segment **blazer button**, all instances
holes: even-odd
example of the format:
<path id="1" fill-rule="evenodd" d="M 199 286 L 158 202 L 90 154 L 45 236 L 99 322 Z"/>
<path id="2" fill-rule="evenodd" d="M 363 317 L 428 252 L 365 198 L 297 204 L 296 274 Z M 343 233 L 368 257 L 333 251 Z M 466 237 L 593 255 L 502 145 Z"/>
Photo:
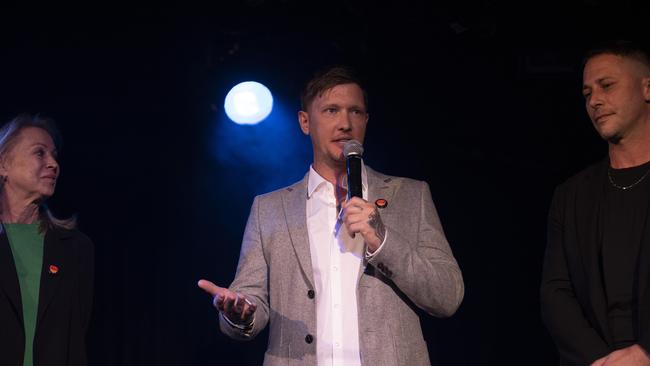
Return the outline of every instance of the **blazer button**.
<path id="1" fill-rule="evenodd" d="M 313 299 L 315 297 L 315 293 L 314 291 L 310 289 L 311 290 L 308 290 L 307 294 L 308 298 Z"/>
<path id="2" fill-rule="evenodd" d="M 309 344 L 311 344 L 313 341 L 313 336 L 311 334 L 307 334 L 305 338 L 305 342 Z"/>
<path id="3" fill-rule="evenodd" d="M 379 263 L 377 266 L 380 270 L 384 270 L 384 266 L 383 263 Z"/>

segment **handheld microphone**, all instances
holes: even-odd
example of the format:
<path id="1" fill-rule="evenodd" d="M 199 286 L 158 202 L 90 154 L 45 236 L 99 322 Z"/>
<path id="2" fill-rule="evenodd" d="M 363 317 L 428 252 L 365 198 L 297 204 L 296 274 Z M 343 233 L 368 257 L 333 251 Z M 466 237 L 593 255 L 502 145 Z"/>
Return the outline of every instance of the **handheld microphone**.
<path id="1" fill-rule="evenodd" d="M 343 153 L 346 159 L 348 194 L 348 199 L 355 197 L 363 198 L 362 191 L 361 166 L 362 166 L 362 156 L 364 149 L 360 142 L 353 140 L 348 140 L 343 147 Z"/>

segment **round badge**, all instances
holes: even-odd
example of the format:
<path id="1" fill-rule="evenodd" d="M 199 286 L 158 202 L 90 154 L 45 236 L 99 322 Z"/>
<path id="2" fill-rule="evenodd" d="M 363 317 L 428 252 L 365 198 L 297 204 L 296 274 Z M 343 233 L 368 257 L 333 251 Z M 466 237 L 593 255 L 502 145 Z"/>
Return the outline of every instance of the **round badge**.
<path id="1" fill-rule="evenodd" d="M 376 206 L 380 208 L 384 208 L 387 207 L 387 201 L 384 199 L 377 199 L 375 202 Z"/>

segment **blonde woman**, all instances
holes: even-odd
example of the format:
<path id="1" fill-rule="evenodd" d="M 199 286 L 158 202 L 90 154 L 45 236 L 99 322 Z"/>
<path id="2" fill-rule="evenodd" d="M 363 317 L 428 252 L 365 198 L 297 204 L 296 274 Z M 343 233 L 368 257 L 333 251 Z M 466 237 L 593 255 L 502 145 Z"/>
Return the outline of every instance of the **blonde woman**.
<path id="1" fill-rule="evenodd" d="M 75 219 L 60 220 L 54 217 L 45 204 L 46 200 L 53 195 L 60 171 L 57 158 L 60 141 L 59 134 L 52 121 L 37 116 L 21 115 L 0 128 L 0 358 L 0 365 L 13 366 L 74 366 L 87 364 L 85 340 L 92 306 L 94 259 L 93 245 L 89 238 L 75 229 Z"/>

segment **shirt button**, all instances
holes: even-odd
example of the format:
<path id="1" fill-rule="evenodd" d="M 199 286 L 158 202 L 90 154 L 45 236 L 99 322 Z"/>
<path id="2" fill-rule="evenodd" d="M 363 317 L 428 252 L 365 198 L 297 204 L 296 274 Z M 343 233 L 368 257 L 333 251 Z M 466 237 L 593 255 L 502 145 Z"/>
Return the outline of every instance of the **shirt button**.
<path id="1" fill-rule="evenodd" d="M 315 293 L 314 291 L 310 289 L 310 290 L 307 291 L 307 294 L 308 298 L 313 299 L 315 297 Z"/>
<path id="2" fill-rule="evenodd" d="M 307 334 L 305 338 L 305 342 L 309 344 L 311 344 L 313 341 L 313 336 L 311 334 Z"/>
<path id="3" fill-rule="evenodd" d="M 338 271 L 338 267 L 337 266 L 333 266 L 333 270 L 336 271 Z"/>

